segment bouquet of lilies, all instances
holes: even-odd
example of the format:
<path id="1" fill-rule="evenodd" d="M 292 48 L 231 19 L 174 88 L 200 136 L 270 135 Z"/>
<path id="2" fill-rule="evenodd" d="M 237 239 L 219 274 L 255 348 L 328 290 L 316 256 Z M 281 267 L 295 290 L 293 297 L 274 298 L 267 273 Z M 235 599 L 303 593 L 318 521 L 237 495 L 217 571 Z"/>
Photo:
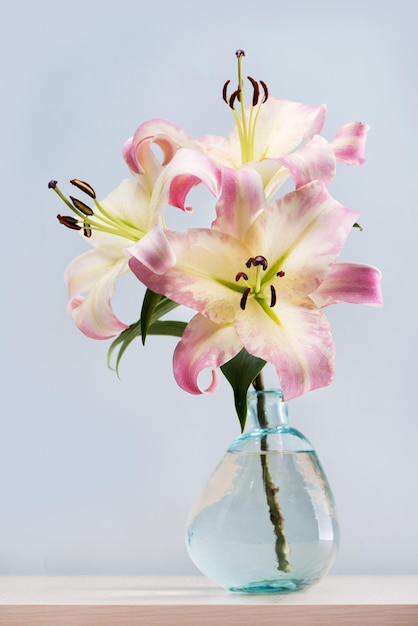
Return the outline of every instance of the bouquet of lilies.
<path id="1" fill-rule="evenodd" d="M 242 74 L 243 51 L 237 51 L 238 83 L 234 91 L 227 80 L 222 95 L 236 122 L 228 138 L 210 135 L 195 139 L 169 121 L 153 119 L 142 124 L 123 147 L 123 155 L 132 175 L 100 202 L 92 186 L 75 178 L 71 182 L 84 196 L 67 198 L 53 180 L 49 184 L 72 210 L 72 216 L 57 215 L 60 223 L 81 233 L 93 247 L 70 263 L 64 275 L 69 294 L 68 309 L 79 330 L 94 339 L 114 338 L 109 350 L 109 358 L 117 350 L 117 364 L 129 344 L 140 336 L 144 342 L 148 334 L 174 335 L 180 337 L 173 356 L 174 377 L 180 387 L 191 394 L 216 391 L 221 371 L 233 388 L 237 413 L 243 428 L 245 422 L 247 389 L 259 378 L 265 363 L 271 364 L 277 373 L 285 401 L 331 383 L 334 370 L 334 343 L 323 308 L 341 302 L 382 305 L 380 272 L 372 266 L 336 262 L 351 229 L 358 226 L 359 214 L 336 201 L 326 189 L 335 176 L 337 163 L 363 164 L 368 127 L 359 121 L 341 126 L 331 142 L 320 135 L 327 109 L 270 97 L 266 83 L 251 77 L 244 81 Z M 188 192 L 199 183 L 206 186 L 215 199 L 212 221 L 180 232 L 165 227 L 164 212 L 170 210 L 192 211 L 187 205 Z M 146 288 L 140 319 L 129 325 L 116 317 L 111 304 L 117 278 L 130 270 Z M 180 304 L 197 312 L 188 322 L 166 319 L 167 314 Z M 205 390 L 199 385 L 199 373 L 208 368 L 213 371 L 210 385 Z M 290 176 L 295 190 L 280 197 L 277 191 Z M 158 146 L 163 157 L 158 159 L 154 146 Z M 251 95 L 246 103 L 244 85 Z"/>

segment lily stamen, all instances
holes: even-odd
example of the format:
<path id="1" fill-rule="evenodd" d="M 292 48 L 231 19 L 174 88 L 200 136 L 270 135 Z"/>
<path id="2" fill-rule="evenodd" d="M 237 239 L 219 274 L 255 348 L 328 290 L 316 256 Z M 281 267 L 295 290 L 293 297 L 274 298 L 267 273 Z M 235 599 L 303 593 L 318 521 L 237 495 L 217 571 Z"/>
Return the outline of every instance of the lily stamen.
<path id="1" fill-rule="evenodd" d="M 272 309 L 275 305 L 277 301 L 277 296 L 275 287 L 272 285 L 270 285 L 271 295 L 270 309 L 271 307 Z"/>
<path id="2" fill-rule="evenodd" d="M 83 202 L 76 198 L 70 195 L 71 196 L 69 196 L 75 207 L 84 214 L 90 216 L 94 214 L 93 210 L 87 205 Z"/>
<path id="3" fill-rule="evenodd" d="M 229 80 L 227 80 L 224 85 L 223 88 L 222 93 L 223 99 L 225 102 L 225 103 L 229 105 L 229 101 L 227 95 L 227 90 L 229 85 L 231 81 Z"/>
<path id="4" fill-rule="evenodd" d="M 114 215 L 109 214 L 103 206 L 97 201 L 95 193 L 92 187 L 85 182 L 74 179 L 71 182 L 94 199 L 98 212 L 94 212 L 92 208 L 73 196 L 70 196 L 72 202 L 63 194 L 59 188 L 56 180 L 52 180 L 48 183 L 48 187 L 54 190 L 70 209 L 76 214 L 77 218 L 58 215 L 57 217 L 61 224 L 74 230 L 83 230 L 85 238 L 90 238 L 93 230 L 107 233 L 128 239 L 137 242 L 144 234 L 142 231 Z M 86 216 L 93 218 L 86 222 Z"/>
<path id="5" fill-rule="evenodd" d="M 261 80 L 259 81 L 262 87 L 263 87 L 264 95 L 262 102 L 263 103 L 265 103 L 267 100 L 269 96 L 269 93 L 268 88 L 265 82 Z"/>
<path id="6" fill-rule="evenodd" d="M 254 108 L 257 104 L 259 99 L 260 92 L 258 84 L 258 82 L 250 76 L 247 76 L 248 79 L 251 83 L 253 87 L 253 96 L 252 105 Z"/>
<path id="7" fill-rule="evenodd" d="M 235 53 L 238 60 L 238 87 L 229 98 L 227 93 L 230 80 L 226 81 L 223 87 L 222 94 L 223 99 L 233 111 L 240 142 L 242 163 L 248 162 L 258 158 L 254 153 L 256 125 L 261 106 L 267 101 L 269 95 L 267 86 L 265 82 L 261 80 L 258 83 L 252 76 L 246 76 L 253 88 L 252 104 L 249 111 L 246 111 L 244 99 L 244 88 L 242 76 L 242 57 L 246 55 L 243 50 L 239 50 Z M 235 107 L 237 99 L 240 104 L 240 114 Z M 260 84 L 264 93 L 260 101 Z"/>
<path id="8" fill-rule="evenodd" d="M 248 286 L 244 292 L 241 298 L 240 304 L 240 308 L 243 310 L 245 310 L 248 297 L 250 293 L 251 290 Z"/>
<path id="9" fill-rule="evenodd" d="M 239 102 L 240 100 L 240 92 L 237 88 L 237 90 L 233 92 L 228 102 L 229 105 L 232 110 L 235 110 L 234 104 L 236 99 L 238 99 Z"/>
<path id="10" fill-rule="evenodd" d="M 235 280 L 237 283 L 241 279 L 246 281 L 250 281 L 251 286 L 246 288 L 242 293 L 240 304 L 242 310 L 246 309 L 247 302 L 249 297 L 254 297 L 257 301 L 267 300 L 267 296 L 264 290 L 264 287 L 270 286 L 270 300 L 269 307 L 272 308 L 277 304 L 277 291 L 275 285 L 270 283 L 274 274 L 280 278 L 285 276 L 285 271 L 282 270 L 272 273 L 271 270 L 274 270 L 274 266 L 270 269 L 270 273 L 264 274 L 269 266 L 267 259 L 262 255 L 257 255 L 254 257 L 250 257 L 245 264 L 248 269 L 255 268 L 248 273 L 241 271 L 236 274 Z"/>
<path id="11" fill-rule="evenodd" d="M 87 183 L 83 181 L 76 179 L 71 179 L 70 183 L 75 186 L 88 195 L 92 198 L 94 199 L 96 198 L 96 194 L 93 188 Z"/>
<path id="12" fill-rule="evenodd" d="M 59 214 L 58 213 L 57 218 L 60 223 L 68 228 L 76 230 L 81 230 L 81 226 L 78 224 L 78 220 L 75 218 L 71 216 L 63 216 Z"/>

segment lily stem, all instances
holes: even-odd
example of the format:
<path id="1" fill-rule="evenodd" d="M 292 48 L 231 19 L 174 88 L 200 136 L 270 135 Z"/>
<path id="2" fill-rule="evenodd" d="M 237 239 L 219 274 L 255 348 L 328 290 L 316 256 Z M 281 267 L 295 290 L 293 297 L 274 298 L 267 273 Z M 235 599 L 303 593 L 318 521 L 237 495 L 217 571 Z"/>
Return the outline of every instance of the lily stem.
<path id="1" fill-rule="evenodd" d="M 261 452 L 260 457 L 264 488 L 271 522 L 273 526 L 276 539 L 275 544 L 275 550 L 277 558 L 279 571 L 288 572 L 292 569 L 288 560 L 289 548 L 284 530 L 284 519 L 280 509 L 277 493 L 279 492 L 279 487 L 275 485 L 269 466 L 267 433 L 261 437 Z M 257 396 L 257 415 L 259 424 L 262 429 L 268 428 L 264 394 L 260 393 Z M 261 372 L 254 380 L 253 385 L 256 391 L 262 391 L 265 389 Z"/>

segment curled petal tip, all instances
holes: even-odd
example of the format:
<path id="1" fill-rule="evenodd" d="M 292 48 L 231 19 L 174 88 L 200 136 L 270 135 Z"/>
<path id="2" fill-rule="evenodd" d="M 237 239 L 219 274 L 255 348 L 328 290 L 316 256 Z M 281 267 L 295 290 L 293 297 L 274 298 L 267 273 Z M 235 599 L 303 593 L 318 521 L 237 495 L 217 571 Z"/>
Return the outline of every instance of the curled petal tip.
<path id="1" fill-rule="evenodd" d="M 212 377 L 211 384 L 202 392 L 206 394 L 215 392 L 218 389 L 219 385 L 219 376 L 218 372 L 214 369 L 212 371 Z"/>

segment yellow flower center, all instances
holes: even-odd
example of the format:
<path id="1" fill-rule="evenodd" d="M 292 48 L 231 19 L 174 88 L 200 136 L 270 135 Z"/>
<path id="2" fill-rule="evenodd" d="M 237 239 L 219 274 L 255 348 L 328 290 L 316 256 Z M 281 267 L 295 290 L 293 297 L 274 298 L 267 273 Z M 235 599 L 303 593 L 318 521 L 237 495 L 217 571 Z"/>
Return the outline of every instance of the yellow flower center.
<path id="1" fill-rule="evenodd" d="M 261 255 L 249 258 L 246 264 L 246 268 L 248 268 L 249 272 L 241 271 L 236 274 L 235 281 L 237 282 L 241 280 L 248 281 L 250 286 L 246 287 L 241 297 L 240 306 L 242 310 L 245 310 L 248 298 L 248 297 L 253 296 L 260 299 L 266 299 L 261 295 L 264 285 L 262 278 L 263 274 L 267 269 L 268 265 L 267 259 Z M 277 301 L 276 287 L 270 283 L 270 308 L 274 307 Z M 275 276 L 281 277 L 285 276 L 285 272 L 281 270 L 275 273 Z"/>

